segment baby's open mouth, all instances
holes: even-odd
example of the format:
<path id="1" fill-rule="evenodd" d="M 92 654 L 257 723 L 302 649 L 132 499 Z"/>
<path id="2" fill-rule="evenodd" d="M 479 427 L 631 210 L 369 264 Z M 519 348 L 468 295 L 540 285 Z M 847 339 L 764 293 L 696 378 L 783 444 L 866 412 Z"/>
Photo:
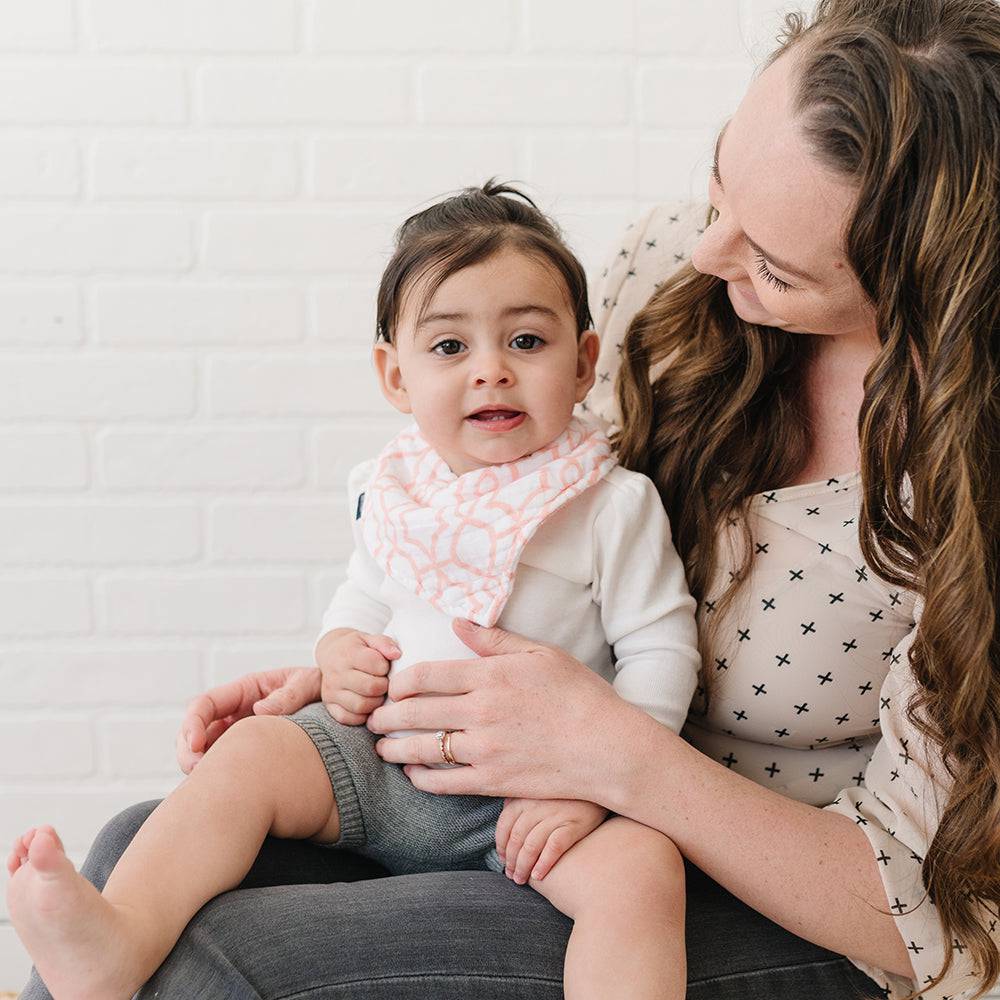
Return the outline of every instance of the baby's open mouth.
<path id="1" fill-rule="evenodd" d="M 521 415 L 521 411 L 499 408 L 479 411 L 470 415 L 469 419 L 480 421 L 493 422 L 497 422 L 505 420 L 510 420 Z"/>

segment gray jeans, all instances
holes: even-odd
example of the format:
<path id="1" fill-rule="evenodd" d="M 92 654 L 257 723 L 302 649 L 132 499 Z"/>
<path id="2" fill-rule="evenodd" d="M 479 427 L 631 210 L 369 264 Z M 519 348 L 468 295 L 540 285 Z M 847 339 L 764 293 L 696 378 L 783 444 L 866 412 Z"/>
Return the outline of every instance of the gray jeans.
<path id="1" fill-rule="evenodd" d="M 268 839 L 242 887 L 214 899 L 199 911 L 157 973 L 137 995 L 138 1000 L 492 1000 L 561 1000 L 564 951 L 571 924 L 539 894 L 488 870 L 388 876 L 370 860 L 304 843 Z M 843 957 L 802 940 L 755 912 L 690 864 L 687 869 L 688 1000 L 848 1000 L 886 995 Z M 111 820 L 96 840 L 82 871 L 99 888 L 156 802 L 133 806 Z M 34 973 L 20 1000 L 52 1000 Z"/>

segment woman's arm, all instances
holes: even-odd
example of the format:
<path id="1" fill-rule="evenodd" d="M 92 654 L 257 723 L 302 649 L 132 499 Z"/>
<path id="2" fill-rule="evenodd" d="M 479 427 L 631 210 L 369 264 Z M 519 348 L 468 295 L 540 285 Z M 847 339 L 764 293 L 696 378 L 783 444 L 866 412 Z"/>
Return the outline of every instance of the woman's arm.
<path id="1" fill-rule="evenodd" d="M 871 848 L 853 821 L 774 793 L 710 760 L 662 725 L 618 697 L 607 683 L 562 650 L 502 632 L 455 622 L 456 634 L 484 659 L 414 665 L 390 681 L 391 704 L 376 709 L 368 723 L 375 733 L 404 729 L 453 729 L 452 753 L 469 767 L 445 770 L 425 767 L 440 758 L 433 735 L 379 741 L 382 758 L 403 763 L 415 786 L 431 792 L 581 799 L 598 803 L 664 832 L 692 862 L 743 901 L 788 930 L 821 946 L 908 978 L 914 977 L 906 949 L 895 926 Z"/>

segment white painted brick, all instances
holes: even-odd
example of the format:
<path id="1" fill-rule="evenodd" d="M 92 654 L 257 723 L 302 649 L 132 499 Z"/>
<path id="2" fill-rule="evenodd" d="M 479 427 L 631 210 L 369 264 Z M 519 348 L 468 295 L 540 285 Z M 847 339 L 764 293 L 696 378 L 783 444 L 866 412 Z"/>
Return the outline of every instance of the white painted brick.
<path id="1" fill-rule="evenodd" d="M 169 358 L 82 358 L 6 359 L 0 367 L 0 417 L 26 417 L 78 419 L 185 416 L 193 411 L 195 404 L 195 366 L 193 360 Z"/>
<path id="2" fill-rule="evenodd" d="M 620 133 L 559 136 L 533 136 L 528 143 L 528 175 L 534 186 L 544 189 L 553 196 L 594 198 L 598 197 L 631 198 L 635 189 L 636 165 L 635 139 L 630 133 Z"/>
<path id="3" fill-rule="evenodd" d="M 86 718 L 43 715 L 15 718 L 3 714 L 0 718 L 0 779 L 12 779 L 85 776 L 94 771 L 95 761 L 94 748 L 90 722 Z"/>
<path id="4" fill-rule="evenodd" d="M 152 505 L 75 503 L 71 505 L 33 504 L 29 506 L 0 506 L 0 550 L 6 565 L 175 563 L 193 560 L 201 551 L 200 508 L 189 505 L 162 504 Z"/>
<path id="5" fill-rule="evenodd" d="M 54 826 L 69 851 L 86 851 L 97 834 L 114 815 L 129 806 L 144 800 L 164 797 L 183 777 L 178 773 L 176 778 L 161 778 L 155 781 L 131 782 L 113 787 L 88 786 L 60 783 L 36 790 L 0 786 L 0 799 L 4 804 L 0 822 L 0 843 L 9 843 L 16 834 L 43 823 L 48 823 Z"/>
<path id="6" fill-rule="evenodd" d="M 387 415 L 383 418 L 362 421 L 338 421 L 336 425 L 318 429 L 313 435 L 313 451 L 319 485 L 323 489 L 342 493 L 346 491 L 348 473 L 355 465 L 378 454 L 396 432 L 413 418 L 401 414 Z"/>
<path id="7" fill-rule="evenodd" d="M 0 122 L 18 122 L 33 125 L 59 123 L 93 126 L 97 124 L 177 124 L 185 120 L 187 98 L 184 74 L 181 68 L 166 65 L 100 64 L 67 62 L 45 67 L 8 65 L 0 68 Z"/>
<path id="8" fill-rule="evenodd" d="M 588 274 L 596 275 L 605 262 L 613 241 L 618 240 L 628 223 L 636 217 L 636 212 L 628 202 L 619 208 L 592 204 L 560 203 L 557 212 L 543 202 L 543 207 L 558 218 L 567 242 L 582 262 Z"/>
<path id="9" fill-rule="evenodd" d="M 576 52 L 587 51 L 623 51 L 633 48 L 634 16 L 631 3 L 608 3 L 604 0 L 526 0 L 525 12 L 526 34 L 529 49 Z M 688 6 L 689 16 L 694 16 L 694 11 Z"/>
<path id="10" fill-rule="evenodd" d="M 638 188 L 640 197 L 665 201 L 682 200 L 707 200 L 707 181 L 713 157 L 715 136 L 710 133 L 695 138 L 679 137 L 668 138 L 646 137 L 639 140 L 639 173 Z"/>
<path id="11" fill-rule="evenodd" d="M 72 0 L 32 0 L 28 3 L 17 0 L 5 0 L 0 6 L 0 49 L 45 51 L 50 50 L 63 50 L 72 47 L 75 35 L 75 26 Z"/>
<path id="12" fill-rule="evenodd" d="M 278 645 L 264 641 L 247 644 L 235 644 L 216 647 L 211 654 L 208 681 L 208 686 L 216 686 L 239 678 L 248 673 L 290 666 L 314 666 L 312 637 L 309 641 L 298 643 L 285 643 Z"/>
<path id="13" fill-rule="evenodd" d="M 297 341 L 304 335 L 305 309 L 301 292 L 290 286 L 193 284 L 159 283 L 125 284 L 116 282 L 96 285 L 93 296 L 96 336 L 99 341 L 112 344 L 159 345 L 261 344 Z"/>
<path id="14" fill-rule="evenodd" d="M 75 209 L 71 211 L 0 211 L 0 269 L 16 272 L 85 272 L 104 269 L 127 272 L 137 270 L 179 271 L 192 264 L 192 226 L 188 216 L 177 212 L 110 212 L 88 209 Z"/>
<path id="15" fill-rule="evenodd" d="M 744 13 L 743 24 L 743 34 L 752 57 L 757 64 L 761 64 L 778 48 L 777 37 L 783 28 L 784 17 L 791 12 L 809 11 L 812 5 L 799 3 L 792 0 L 781 2 L 774 0 L 743 0 Z"/>
<path id="16" fill-rule="evenodd" d="M 313 209 L 309 211 L 287 209 L 273 212 L 212 212 L 207 215 L 205 258 L 208 267 L 231 272 L 315 272 L 327 274 L 337 270 L 367 273 L 380 272 L 388 256 L 392 232 L 400 220 L 397 216 L 378 215 L 347 210 L 332 212 Z"/>
<path id="17" fill-rule="evenodd" d="M 300 485 L 304 477 L 302 442 L 298 430 L 272 429 L 248 429 L 214 430 L 176 429 L 169 432 L 138 431 L 110 428 L 99 437 L 99 444 L 104 481 L 112 489 L 199 490 L 240 489 L 281 489 Z"/>
<path id="18" fill-rule="evenodd" d="M 97 46 L 102 49 L 123 50 L 178 51 L 265 52 L 288 51 L 295 47 L 297 31 L 296 0 L 211 0 L 172 0 L 168 5 L 156 0 L 90 0 L 90 22 Z"/>
<path id="19" fill-rule="evenodd" d="M 43 648 L 19 648 L 8 645 L 0 649 L 0 688 L 3 706 L 51 706 L 157 705 L 185 703 L 201 689 L 201 672 L 198 651 L 191 649 L 172 650 L 144 645 L 127 648 L 83 648 L 76 644 L 72 646 L 47 645 Z"/>
<path id="20" fill-rule="evenodd" d="M 299 574 L 275 574 L 150 577 L 146 576 L 124 576 L 105 579 L 99 585 L 108 630 L 115 633 L 149 635 L 172 633 L 199 635 L 230 635 L 288 633 L 303 629 L 306 620 L 304 586 Z"/>
<path id="21" fill-rule="evenodd" d="M 0 196 L 15 198 L 62 198 L 76 195 L 80 187 L 80 165 L 77 145 L 73 141 L 51 138 L 13 138 L 0 140 Z"/>
<path id="22" fill-rule="evenodd" d="M 455 135 L 446 131 L 431 135 L 403 135 L 391 138 L 354 135 L 317 139 L 313 146 L 312 188 L 322 198 L 405 198 L 433 199 L 469 185 L 480 185 L 492 175 L 506 180 L 516 174 L 517 152 L 513 137 Z"/>
<path id="23" fill-rule="evenodd" d="M 109 773 L 116 777 L 132 778 L 162 775 L 172 777 L 181 773 L 175 754 L 175 739 L 183 717 L 183 711 L 176 710 L 170 713 L 153 715 L 134 713 L 124 716 L 115 715 L 100 718 L 97 727 L 102 758 Z"/>
<path id="24" fill-rule="evenodd" d="M 349 413 L 383 413 L 390 406 L 380 394 L 369 353 L 365 352 L 362 356 L 322 355 L 282 358 L 271 356 L 245 358 L 220 356 L 210 359 L 207 375 L 209 405 L 211 414 L 221 416 L 304 416 Z"/>
<path id="25" fill-rule="evenodd" d="M 199 78 L 201 108 L 208 122 L 252 125 L 273 124 L 284 126 L 303 123 L 364 125 L 402 122 L 407 118 L 410 86 L 408 70 L 395 64 L 365 61 L 347 65 L 338 60 L 335 64 L 306 65 L 275 61 L 265 65 L 213 65 L 205 67 Z"/>
<path id="26" fill-rule="evenodd" d="M 290 142 L 224 139 L 169 139 L 141 140 L 107 139 L 95 143 L 92 167 L 96 197 L 108 200 L 138 198 L 146 199 L 249 200 L 288 198 L 297 193 L 298 165 L 295 146 Z"/>
<path id="27" fill-rule="evenodd" d="M 209 555 L 216 562 L 335 562 L 348 559 L 353 543 L 348 515 L 343 501 L 326 500 L 321 502 L 305 502 L 285 503 L 266 501 L 241 502 L 225 501 L 214 504 L 209 513 Z"/>
<path id="28" fill-rule="evenodd" d="M 0 345 L 65 345 L 79 343 L 82 334 L 78 292 L 73 285 L 62 283 L 26 283 L 0 287 Z"/>
<path id="29" fill-rule="evenodd" d="M 421 0 L 420 4 L 407 0 L 381 0 L 377 4 L 361 0 L 340 0 L 336 3 L 321 3 L 314 5 L 313 34 L 317 49 L 339 51 L 495 51 L 508 48 L 513 40 L 515 27 L 511 0 L 493 0 L 489 3 L 469 3 L 465 0 Z"/>
<path id="30" fill-rule="evenodd" d="M 523 61 L 480 60 L 476 62 L 436 62 L 423 67 L 417 80 L 422 120 L 433 123 L 515 125 L 612 125 L 625 123 L 629 116 L 629 74 L 624 66 L 539 63 Z"/>
<path id="31" fill-rule="evenodd" d="M 0 582 L 0 634 L 11 636 L 52 636 L 81 634 L 89 631 L 92 623 L 90 592 L 87 580 L 80 577 L 48 576 L 14 577 L 7 575 Z"/>
<path id="32" fill-rule="evenodd" d="M 718 130 L 737 107 L 750 79 L 751 67 L 749 62 L 744 65 L 736 63 L 728 64 L 663 63 L 643 65 L 638 72 L 640 121 L 643 125 L 665 128 L 713 129 Z M 686 95 L 696 95 L 697 99 L 685 99 Z"/>
<path id="33" fill-rule="evenodd" d="M 324 341 L 348 344 L 355 347 L 369 347 L 374 342 L 378 280 L 374 278 L 368 280 L 344 278 L 327 282 L 313 288 L 310 298 L 313 328 L 318 338 Z"/>
<path id="34" fill-rule="evenodd" d="M 690 56 L 703 54 L 716 60 L 729 56 L 748 57 L 748 45 L 743 36 L 736 3 L 731 0 L 701 0 L 697 6 L 654 0 L 636 0 L 636 42 L 640 53 L 666 53 Z"/>
<path id="35" fill-rule="evenodd" d="M 324 614 L 336 590 L 346 577 L 346 567 L 340 567 L 319 573 L 314 581 L 312 591 L 312 620 L 317 624 L 311 638 L 314 647 L 319 632 Z"/>
<path id="36" fill-rule="evenodd" d="M 88 481 L 88 460 L 85 436 L 79 430 L 0 430 L 0 490 L 66 490 L 85 487 Z"/>
<path id="37" fill-rule="evenodd" d="M 4 990 L 16 995 L 26 983 L 31 969 L 31 961 L 11 924 L 0 924 L 0 990 Z M 13 830 L 10 839 L 15 835 Z"/>

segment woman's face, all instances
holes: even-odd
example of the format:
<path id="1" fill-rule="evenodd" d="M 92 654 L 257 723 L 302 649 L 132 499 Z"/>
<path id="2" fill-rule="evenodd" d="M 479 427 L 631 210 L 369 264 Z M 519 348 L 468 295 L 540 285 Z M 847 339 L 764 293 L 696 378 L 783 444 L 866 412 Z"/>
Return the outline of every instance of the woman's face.
<path id="1" fill-rule="evenodd" d="M 795 332 L 844 336 L 863 341 L 874 341 L 874 313 L 846 257 L 842 240 L 856 197 L 853 186 L 815 159 L 792 116 L 794 54 L 786 54 L 769 67 L 751 86 L 720 138 L 708 195 L 719 216 L 705 232 L 691 257 L 695 269 L 726 281 L 733 309 L 743 320 Z"/>

